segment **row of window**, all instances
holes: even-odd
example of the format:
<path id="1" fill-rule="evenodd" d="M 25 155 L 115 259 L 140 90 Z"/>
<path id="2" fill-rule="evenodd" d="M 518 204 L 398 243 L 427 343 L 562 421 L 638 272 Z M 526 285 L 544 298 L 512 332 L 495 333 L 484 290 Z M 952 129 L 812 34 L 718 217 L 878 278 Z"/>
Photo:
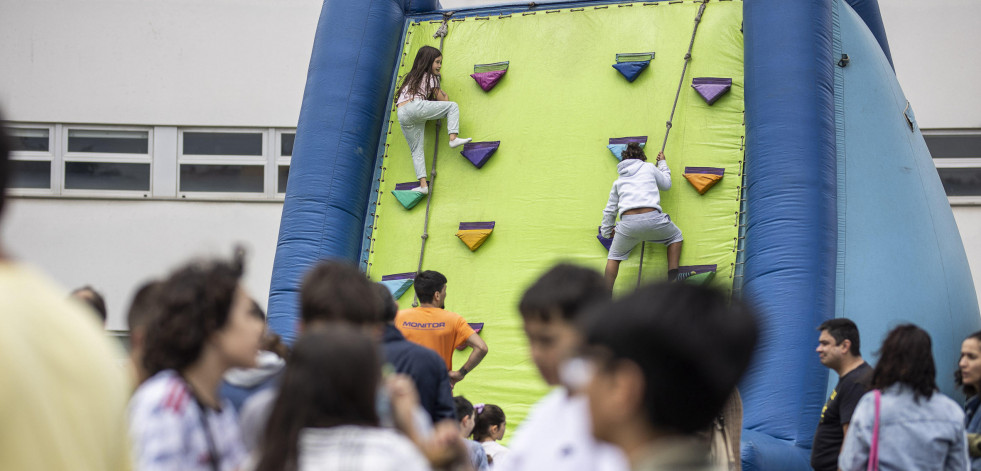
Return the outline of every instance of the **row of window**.
<path id="1" fill-rule="evenodd" d="M 15 193 L 27 195 L 110 196 L 278 199 L 285 193 L 295 134 L 293 129 L 210 129 L 163 127 L 101 127 L 91 126 L 11 124 L 10 129 L 14 143 L 12 187 Z M 924 130 L 923 134 L 946 192 L 953 202 L 981 203 L 981 130 Z M 165 188 L 154 188 L 153 181 L 164 182 Z M 160 165 L 171 161 L 177 165 Z"/>
<path id="2" fill-rule="evenodd" d="M 946 192 L 952 203 L 981 203 L 981 130 L 924 130 L 923 134 Z"/>
<path id="3" fill-rule="evenodd" d="M 232 199 L 281 199 L 285 191 L 296 130 L 274 129 L 225 129 L 157 127 L 106 127 L 94 126 L 11 124 L 7 126 L 13 139 L 12 178 L 9 186 L 16 195 L 40 195 L 142 197 L 182 197 Z"/>

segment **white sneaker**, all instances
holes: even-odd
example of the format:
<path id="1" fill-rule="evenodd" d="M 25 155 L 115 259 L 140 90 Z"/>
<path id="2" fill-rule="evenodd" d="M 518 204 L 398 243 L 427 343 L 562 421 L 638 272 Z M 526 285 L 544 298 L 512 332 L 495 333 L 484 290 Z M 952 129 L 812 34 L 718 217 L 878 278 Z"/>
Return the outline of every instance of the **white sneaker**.
<path id="1" fill-rule="evenodd" d="M 455 148 L 470 142 L 472 141 L 472 138 L 459 138 L 459 137 L 450 141 L 449 140 L 449 145 L 451 148 Z"/>
<path id="2" fill-rule="evenodd" d="M 423 187 L 419 186 L 421 187 L 416 187 L 411 190 L 412 191 L 420 193 L 426 195 L 429 193 L 429 189 L 427 185 L 427 187 Z"/>

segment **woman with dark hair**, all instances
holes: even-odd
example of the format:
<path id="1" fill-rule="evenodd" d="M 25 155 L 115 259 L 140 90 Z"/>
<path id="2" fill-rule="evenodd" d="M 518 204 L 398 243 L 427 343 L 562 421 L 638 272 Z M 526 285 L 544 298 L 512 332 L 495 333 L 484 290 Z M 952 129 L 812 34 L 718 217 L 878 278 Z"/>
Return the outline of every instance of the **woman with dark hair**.
<path id="1" fill-rule="evenodd" d="M 957 371 L 955 373 L 955 383 L 962 387 L 965 395 L 969 398 L 965 406 L 965 423 L 968 440 L 968 445 L 972 471 L 981 471 L 981 415 L 978 411 L 981 404 L 981 364 L 981 331 L 973 333 L 962 342 L 961 352 Z"/>
<path id="2" fill-rule="evenodd" d="M 458 138 L 460 115 L 458 103 L 448 101 L 448 96 L 440 87 L 440 81 L 442 62 L 442 53 L 432 46 L 422 46 L 416 54 L 413 64 L 396 93 L 397 117 L 410 150 L 416 177 L 421 185 L 413 190 L 428 195 L 428 185 L 424 149 L 425 129 L 427 121 L 446 117 L 449 136 L 449 147 L 454 148 L 470 142 L 471 138 Z"/>
<path id="3" fill-rule="evenodd" d="M 336 470 L 342 471 L 428 470 L 429 466 L 425 458 L 408 439 L 393 430 L 380 428 L 376 402 L 381 374 L 381 358 L 376 344 L 359 331 L 342 325 L 305 333 L 295 345 L 285 371 L 279 393 L 267 424 L 256 471 Z"/>
<path id="4" fill-rule="evenodd" d="M 879 351 L 880 359 L 872 374 L 872 390 L 861 398 L 852 416 L 839 459 L 839 468 L 844 471 L 865 470 L 871 458 L 875 469 L 888 470 L 968 470 L 968 461 L 963 412 L 955 402 L 938 391 L 935 381 L 936 371 L 932 353 L 932 344 L 929 334 L 915 325 L 905 324 L 890 330 Z"/>
<path id="5" fill-rule="evenodd" d="M 264 323 L 251 313 L 253 303 L 240 285 L 242 262 L 240 253 L 234 261 L 195 262 L 179 269 L 161 284 L 156 299 L 161 308 L 147 327 L 143 362 L 150 378 L 139 387 L 130 402 L 130 429 L 137 469 L 150 469 L 220 471 L 239 469 L 247 457 L 238 426 L 235 410 L 228 401 L 221 401 L 218 392 L 223 374 L 233 367 L 254 367 Z"/>
<path id="6" fill-rule="evenodd" d="M 657 154 L 656 165 L 648 162 L 645 154 L 639 143 L 631 142 L 621 154 L 622 159 L 617 168 L 619 176 L 612 187 L 607 205 L 604 209 L 600 232 L 603 237 L 613 237 L 605 272 L 607 282 L 612 290 L 618 274 L 620 263 L 628 258 L 632 250 L 646 240 L 667 246 L 668 281 L 686 278 L 688 274 L 678 274 L 683 237 L 680 230 L 662 210 L 660 203 L 660 190 L 671 189 L 671 174 L 663 152 Z M 618 214 L 621 220 L 616 223 Z"/>

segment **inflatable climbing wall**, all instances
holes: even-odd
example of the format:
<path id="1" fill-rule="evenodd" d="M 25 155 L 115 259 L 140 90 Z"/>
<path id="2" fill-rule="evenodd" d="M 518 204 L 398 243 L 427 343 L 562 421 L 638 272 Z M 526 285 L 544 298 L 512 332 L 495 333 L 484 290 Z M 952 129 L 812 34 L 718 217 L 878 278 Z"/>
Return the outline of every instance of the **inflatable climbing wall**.
<path id="1" fill-rule="evenodd" d="M 442 89 L 461 107 L 461 135 L 475 140 L 465 147 L 450 149 L 444 120 L 438 133 L 431 121 L 426 134 L 427 167 L 432 169 L 435 156 L 436 174 L 430 195 L 407 209 L 397 188 L 417 186 L 409 151 L 393 106 L 389 109 L 378 181 L 364 248 L 367 274 L 376 281 L 420 269 L 441 271 L 449 279 L 447 308 L 463 315 L 470 322 L 485 323 L 481 334 L 492 350 L 475 374 L 457 388 L 479 402 L 498 403 L 519 421 L 527 406 L 545 391 L 536 369 L 529 361 L 517 306 L 524 289 L 556 262 L 569 261 L 603 271 L 607 250 L 596 236 L 622 150 L 610 141 L 630 137 L 644 139 L 651 162 L 661 147 L 680 81 L 681 91 L 665 150 L 672 173 L 672 188 L 662 193 L 662 206 L 685 234 L 682 264 L 696 270 L 717 269 L 713 284 L 731 290 L 735 259 L 744 138 L 742 77 L 741 2 L 714 3 L 705 8 L 684 81 L 681 75 L 700 4 L 690 2 L 591 6 L 546 10 L 531 14 L 502 14 L 450 18 L 443 46 Z M 409 20 L 396 82 L 409 71 L 418 48 L 441 45 L 435 35 L 443 20 Z M 642 277 L 645 281 L 666 279 L 665 246 L 647 244 Z M 691 84 L 698 77 L 724 78 L 734 83 L 711 106 Z M 480 65 L 507 62 L 506 73 L 486 92 L 472 76 Z M 614 67 L 618 54 L 645 53 L 643 70 L 630 81 Z M 621 267 L 617 292 L 635 288 L 641 247 Z M 687 168 L 690 175 L 715 171 L 723 177 L 703 195 L 685 177 Z M 480 168 L 465 155 L 482 142 L 499 143 Z M 414 297 L 411 287 L 399 298 L 401 308 L 409 307 Z M 470 233 L 483 244 L 472 250 L 465 241 Z M 468 351 L 459 353 L 453 364 L 463 364 Z M 587 47 L 575 37 L 591 38 Z M 469 227 L 485 222 L 484 230 Z"/>
<path id="2" fill-rule="evenodd" d="M 933 335 L 940 388 L 953 394 L 951 378 L 961 337 L 981 326 L 971 277 L 953 218 L 913 114 L 895 78 L 876 0 L 789 2 L 784 0 L 628 2 L 599 1 L 501 6 L 442 14 L 434 0 L 377 0 L 368 2 L 325 2 L 315 42 L 297 133 L 270 296 L 269 326 L 289 339 L 296 337 L 298 283 L 306 269 L 323 258 L 342 258 L 359 264 L 371 278 L 387 284 L 405 308 L 413 303 L 412 275 L 420 270 L 436 269 L 449 277 L 447 307 L 478 325 L 492 352 L 455 391 L 477 402 L 498 403 L 516 426 L 545 390 L 528 355 L 516 305 L 525 287 L 558 260 L 603 269 L 607 248 L 597 231 L 621 151 L 628 142 L 642 142 L 651 160 L 663 146 L 672 172 L 672 188 L 662 193 L 662 206 L 685 234 L 681 263 L 702 280 L 758 305 L 764 332 L 754 363 L 741 387 L 744 401 L 743 465 L 745 469 L 806 469 L 813 432 L 832 379 L 813 354 L 817 325 L 832 317 L 852 317 L 862 330 L 864 355 L 870 359 L 886 331 L 900 322 L 917 322 Z M 475 141 L 457 149 L 448 148 L 445 122 L 428 124 L 425 148 L 427 167 L 436 171 L 429 197 L 410 192 L 416 184 L 407 146 L 395 115 L 393 92 L 421 46 L 443 47 L 442 87 L 461 108 L 461 135 Z M 666 277 L 665 247 L 646 244 L 642 267 L 639 247 L 621 267 L 616 292 Z M 460 365 L 468 353 L 459 352 L 453 364 Z M 433 37 L 445 25 L 445 38 Z"/>

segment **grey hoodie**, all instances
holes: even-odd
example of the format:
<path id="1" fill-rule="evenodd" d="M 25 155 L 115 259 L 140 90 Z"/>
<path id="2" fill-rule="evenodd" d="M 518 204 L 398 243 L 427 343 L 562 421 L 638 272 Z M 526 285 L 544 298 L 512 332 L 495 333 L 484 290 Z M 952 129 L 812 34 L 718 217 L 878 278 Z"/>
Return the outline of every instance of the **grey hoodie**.
<path id="1" fill-rule="evenodd" d="M 611 190 L 609 200 L 603 212 L 603 218 L 601 226 L 601 232 L 604 237 L 611 237 L 617 216 L 630 209 L 650 207 L 661 211 L 659 189 L 667 190 L 671 188 L 671 173 L 665 160 L 658 161 L 657 165 L 637 159 L 626 159 L 619 163 L 617 169 L 620 176 L 614 183 Z"/>

